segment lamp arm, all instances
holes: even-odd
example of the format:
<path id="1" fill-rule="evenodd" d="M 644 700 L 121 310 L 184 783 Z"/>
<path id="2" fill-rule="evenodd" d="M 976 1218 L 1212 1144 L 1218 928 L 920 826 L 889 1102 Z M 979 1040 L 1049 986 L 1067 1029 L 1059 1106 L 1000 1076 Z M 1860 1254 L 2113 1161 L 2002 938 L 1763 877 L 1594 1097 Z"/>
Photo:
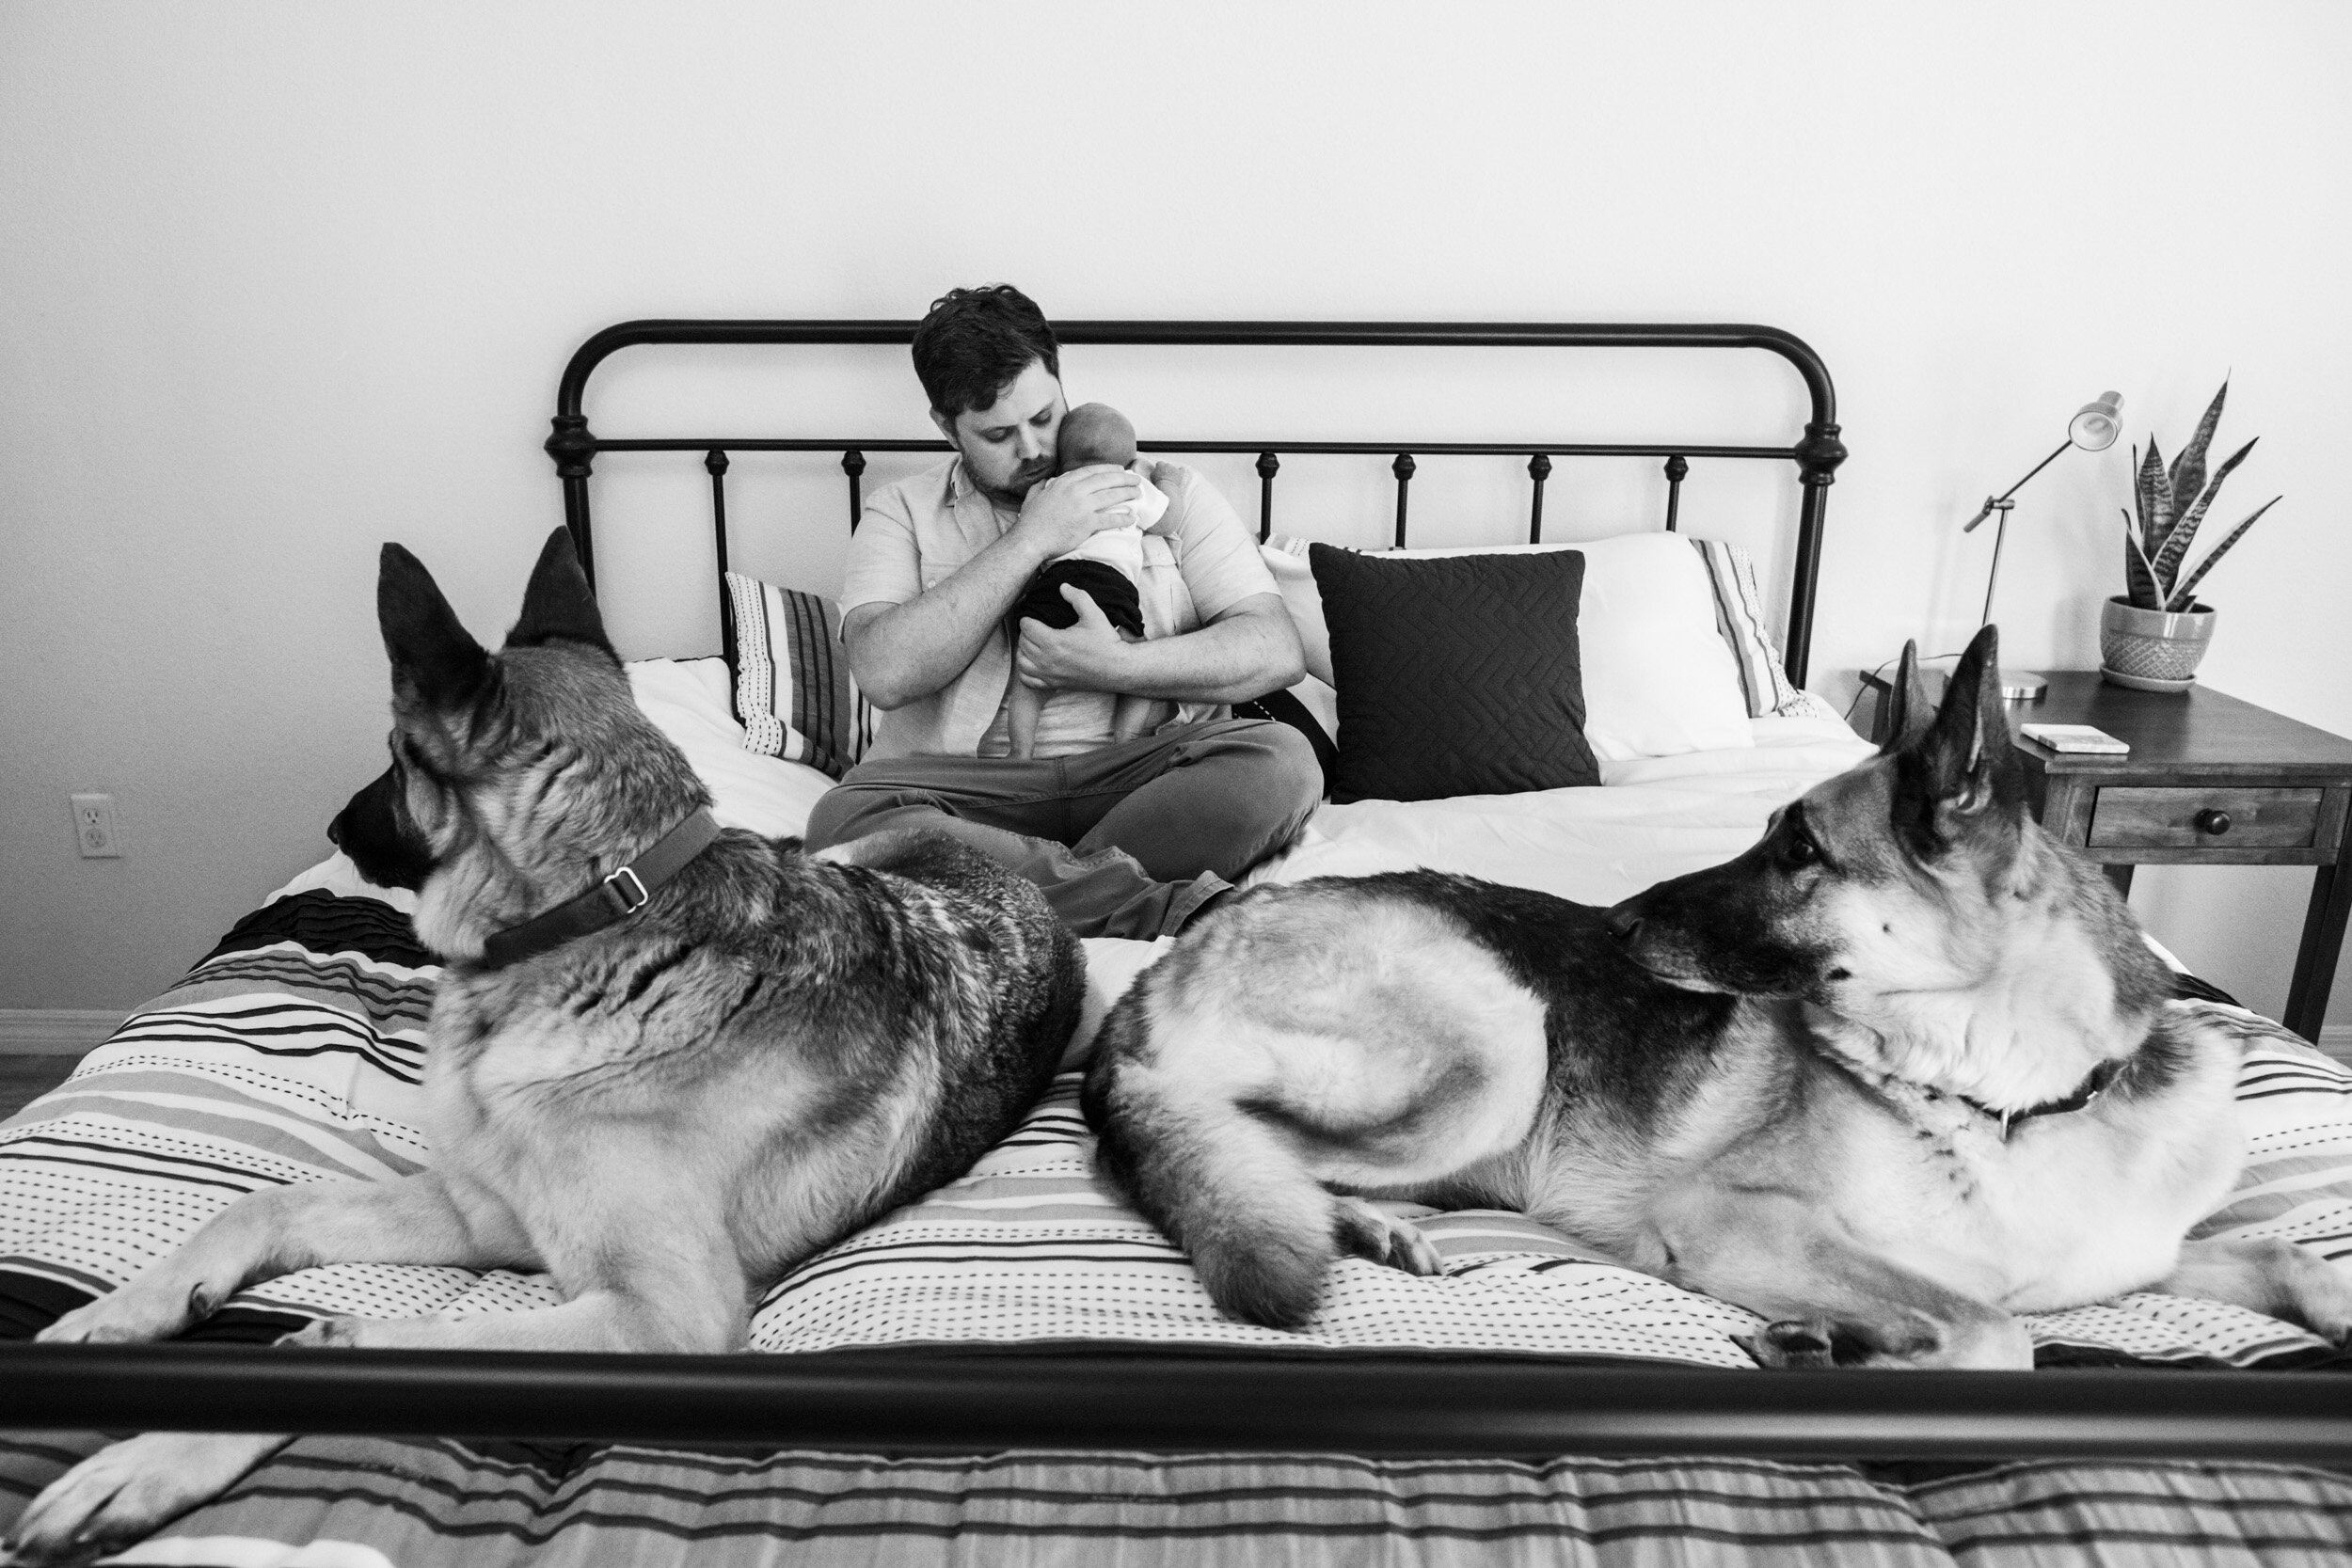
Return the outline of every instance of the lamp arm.
<path id="1" fill-rule="evenodd" d="M 1998 498 L 1990 498 L 1978 515 L 1963 526 L 1963 532 L 1971 531 L 1979 525 L 2003 502 L 2007 501 L 2026 483 L 2074 444 L 2070 436 Z"/>

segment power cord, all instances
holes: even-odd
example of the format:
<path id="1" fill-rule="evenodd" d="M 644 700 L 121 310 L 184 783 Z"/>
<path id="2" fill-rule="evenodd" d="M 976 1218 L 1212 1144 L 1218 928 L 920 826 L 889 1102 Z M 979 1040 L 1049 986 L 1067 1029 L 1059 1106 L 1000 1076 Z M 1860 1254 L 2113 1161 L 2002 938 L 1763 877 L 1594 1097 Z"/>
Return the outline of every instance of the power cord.
<path id="1" fill-rule="evenodd" d="M 1863 697 L 1870 689 L 1866 683 L 1859 687 L 1855 697 L 1850 704 L 1842 718 L 1850 726 L 1851 719 Z M 1867 673 L 1865 681 L 1879 676 L 1891 665 L 1899 664 L 1901 656 L 1898 655 Z M 1961 657 L 1961 653 L 1947 653 L 1922 657 L 1917 661 L 1921 666 L 1939 659 Z"/>

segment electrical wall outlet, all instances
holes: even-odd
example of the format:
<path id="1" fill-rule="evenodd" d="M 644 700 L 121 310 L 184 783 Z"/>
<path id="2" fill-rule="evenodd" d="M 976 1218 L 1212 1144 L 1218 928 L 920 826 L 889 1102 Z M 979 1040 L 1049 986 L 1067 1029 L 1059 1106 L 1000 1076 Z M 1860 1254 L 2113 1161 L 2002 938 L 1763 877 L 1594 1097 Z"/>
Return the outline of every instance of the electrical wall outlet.
<path id="1" fill-rule="evenodd" d="M 70 795 L 78 850 L 84 858 L 119 857 L 121 853 L 116 829 L 113 797 L 101 792 Z"/>

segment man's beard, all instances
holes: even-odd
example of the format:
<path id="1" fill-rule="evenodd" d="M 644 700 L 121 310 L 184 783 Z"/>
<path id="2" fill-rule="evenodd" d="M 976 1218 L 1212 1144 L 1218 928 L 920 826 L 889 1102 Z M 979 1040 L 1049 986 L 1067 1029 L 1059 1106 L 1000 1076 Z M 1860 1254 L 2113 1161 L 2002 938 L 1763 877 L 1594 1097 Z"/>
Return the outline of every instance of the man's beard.
<path id="1" fill-rule="evenodd" d="M 1009 483 L 1001 488 L 983 484 L 979 486 L 994 500 L 1017 508 L 1023 504 L 1029 490 L 1037 483 L 1052 475 L 1053 466 L 1051 462 L 1041 461 L 1016 469 Z"/>

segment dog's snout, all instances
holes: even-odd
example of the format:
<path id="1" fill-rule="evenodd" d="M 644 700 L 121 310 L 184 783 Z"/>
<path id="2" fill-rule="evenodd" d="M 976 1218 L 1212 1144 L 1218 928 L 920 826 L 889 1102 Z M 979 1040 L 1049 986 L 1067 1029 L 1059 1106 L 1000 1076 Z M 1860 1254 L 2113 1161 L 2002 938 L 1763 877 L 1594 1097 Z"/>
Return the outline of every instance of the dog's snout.
<path id="1" fill-rule="evenodd" d="M 1636 935 L 1643 922 L 1642 913 L 1629 905 L 1619 905 L 1609 911 L 1605 923 L 1610 935 L 1621 943 L 1629 942 Z"/>

